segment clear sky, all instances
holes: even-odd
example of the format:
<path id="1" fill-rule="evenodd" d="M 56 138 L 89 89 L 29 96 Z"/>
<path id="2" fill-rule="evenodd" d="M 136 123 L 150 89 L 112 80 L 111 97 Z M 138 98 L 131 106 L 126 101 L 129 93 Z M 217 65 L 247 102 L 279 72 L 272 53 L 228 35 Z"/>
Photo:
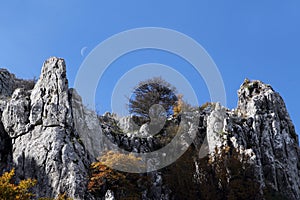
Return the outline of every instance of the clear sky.
<path id="1" fill-rule="evenodd" d="M 270 84 L 283 96 L 297 130 L 300 131 L 300 119 L 298 78 L 300 70 L 299 50 L 300 44 L 300 1 L 296 0 L 283 1 L 273 0 L 234 1 L 230 0 L 213 1 L 191 0 L 187 1 L 151 0 L 116 0 L 104 1 L 54 0 L 50 1 L 26 0 L 0 2 L 0 67 L 8 69 L 21 78 L 31 78 L 35 76 L 39 76 L 42 63 L 51 56 L 56 56 L 64 58 L 67 64 L 67 71 L 70 87 L 72 87 L 78 70 L 87 55 L 101 42 L 113 35 L 129 29 L 145 27 L 160 27 L 172 29 L 188 35 L 204 47 L 219 69 L 224 81 L 227 97 L 227 106 L 235 109 L 237 102 L 237 90 L 245 78 L 258 79 Z M 121 79 L 122 75 L 138 65 L 149 63 L 159 63 L 173 67 L 183 74 L 197 92 L 198 100 L 200 104 L 210 100 L 206 86 L 201 77 L 196 78 L 188 63 L 181 59 L 168 53 L 154 50 L 144 50 L 131 53 L 122 57 L 112 64 L 99 84 L 96 102 L 98 111 L 102 113 L 106 110 L 110 110 L 110 102 L 114 85 Z M 101 86 L 101 82 L 105 84 Z"/>

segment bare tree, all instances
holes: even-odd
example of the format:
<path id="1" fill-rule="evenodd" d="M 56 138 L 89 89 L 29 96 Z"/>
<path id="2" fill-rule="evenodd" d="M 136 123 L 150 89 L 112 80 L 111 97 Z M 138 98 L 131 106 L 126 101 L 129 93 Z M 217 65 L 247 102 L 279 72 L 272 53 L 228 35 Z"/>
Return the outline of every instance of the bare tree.
<path id="1" fill-rule="evenodd" d="M 173 114 L 173 107 L 178 100 L 176 94 L 176 88 L 169 83 L 164 80 L 160 77 L 154 77 L 154 78 L 142 81 L 137 85 L 133 92 L 132 96 L 130 97 L 128 106 L 129 108 L 129 113 L 135 115 L 135 116 L 144 118 L 144 120 L 149 121 L 152 116 L 158 116 L 162 115 L 166 117 Z"/>

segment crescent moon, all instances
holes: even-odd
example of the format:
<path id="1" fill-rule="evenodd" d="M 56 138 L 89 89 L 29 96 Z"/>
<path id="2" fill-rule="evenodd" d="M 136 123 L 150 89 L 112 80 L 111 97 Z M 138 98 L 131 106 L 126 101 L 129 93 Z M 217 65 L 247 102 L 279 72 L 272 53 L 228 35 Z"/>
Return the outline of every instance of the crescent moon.
<path id="1" fill-rule="evenodd" d="M 84 56 L 85 50 L 86 52 L 87 47 L 83 47 L 80 52 L 81 56 Z"/>

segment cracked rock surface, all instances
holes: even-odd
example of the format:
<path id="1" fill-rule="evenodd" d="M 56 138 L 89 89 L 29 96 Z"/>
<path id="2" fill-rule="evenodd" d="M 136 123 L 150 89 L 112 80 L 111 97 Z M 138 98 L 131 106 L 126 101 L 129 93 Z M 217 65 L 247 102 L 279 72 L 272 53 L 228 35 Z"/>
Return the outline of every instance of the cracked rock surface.
<path id="1" fill-rule="evenodd" d="M 17 181 L 26 178 L 34 178 L 38 180 L 38 184 L 34 189 L 37 198 L 42 197 L 54 197 L 65 192 L 71 197 L 75 199 L 84 199 L 86 194 L 88 171 L 90 160 L 84 146 L 78 141 L 78 137 L 73 125 L 72 110 L 71 104 L 69 98 L 69 93 L 68 82 L 66 76 L 66 67 L 63 59 L 53 57 L 44 62 L 40 77 L 32 90 L 20 89 L 16 89 L 12 94 L 12 88 L 7 85 L 14 83 L 14 76 L 7 75 L 6 70 L 0 77 L 0 79 L 4 79 L 9 80 L 8 84 L 2 86 L 2 95 L 7 96 L 11 93 L 11 97 L 7 102 L 2 114 L 2 121 L 4 128 L 2 135 L 7 134 L 12 140 L 12 164 L 15 168 Z"/>
<path id="2" fill-rule="evenodd" d="M 232 146 L 242 154 L 247 154 L 252 162 L 256 174 L 256 178 L 260 185 L 262 194 L 265 187 L 270 188 L 288 199 L 300 199 L 300 161 L 298 139 L 294 126 L 287 111 L 285 104 L 281 96 L 268 85 L 260 81 L 253 81 L 245 80 L 238 92 L 239 100 L 237 109 L 231 111 L 217 104 L 207 117 L 207 136 L 209 149 L 210 153 L 214 153 L 215 148 L 221 149 L 227 146 Z"/>
<path id="3" fill-rule="evenodd" d="M 298 137 L 293 124 L 288 113 L 284 102 L 282 98 L 278 93 L 274 91 L 272 87 L 259 81 L 250 81 L 246 80 L 243 84 L 238 92 L 239 96 L 238 111 L 246 120 L 241 127 L 236 126 L 237 131 L 234 131 L 243 146 L 254 150 L 256 157 L 256 167 L 262 186 L 268 186 L 282 194 L 289 199 L 300 199 L 300 167 Z M 238 137 L 239 134 L 243 137 Z"/>

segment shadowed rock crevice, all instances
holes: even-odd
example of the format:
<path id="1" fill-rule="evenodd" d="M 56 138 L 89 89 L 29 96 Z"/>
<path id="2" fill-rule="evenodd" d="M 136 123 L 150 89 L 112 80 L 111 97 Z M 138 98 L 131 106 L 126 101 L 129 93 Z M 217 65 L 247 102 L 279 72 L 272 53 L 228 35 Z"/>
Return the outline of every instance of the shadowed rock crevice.
<path id="1" fill-rule="evenodd" d="M 0 175 L 4 172 L 8 170 L 10 170 L 12 162 L 12 141 L 8 134 L 5 130 L 1 121 L 0 122 Z"/>

